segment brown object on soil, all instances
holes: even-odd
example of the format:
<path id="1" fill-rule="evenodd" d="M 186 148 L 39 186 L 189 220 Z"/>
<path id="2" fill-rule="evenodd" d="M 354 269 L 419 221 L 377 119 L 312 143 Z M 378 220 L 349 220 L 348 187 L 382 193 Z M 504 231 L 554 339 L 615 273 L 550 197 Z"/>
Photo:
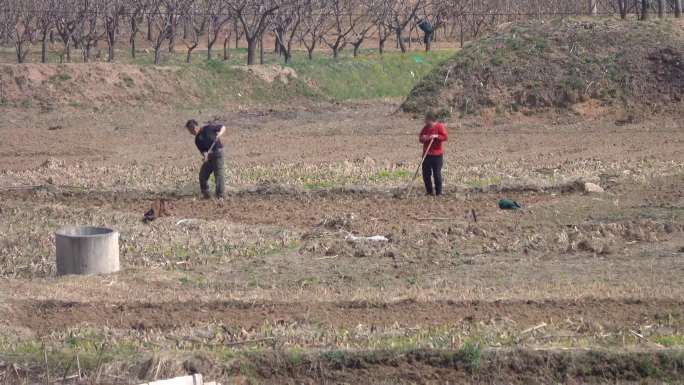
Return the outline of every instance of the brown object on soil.
<path id="1" fill-rule="evenodd" d="M 169 215 L 166 204 L 166 201 L 162 199 L 156 199 L 153 203 L 151 208 L 144 215 L 143 222 L 147 223 L 159 218 Z"/>

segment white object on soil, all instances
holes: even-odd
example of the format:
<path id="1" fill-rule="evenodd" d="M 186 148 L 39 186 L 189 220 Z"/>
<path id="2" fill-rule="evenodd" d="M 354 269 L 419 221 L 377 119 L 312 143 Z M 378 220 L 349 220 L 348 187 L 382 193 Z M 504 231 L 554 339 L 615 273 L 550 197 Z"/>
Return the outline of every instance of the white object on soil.
<path id="1" fill-rule="evenodd" d="M 346 238 L 345 239 L 350 242 L 368 241 L 381 242 L 387 242 L 390 240 L 384 236 L 379 235 L 368 237 L 359 237 L 355 236 L 352 234 L 348 234 Z"/>
<path id="2" fill-rule="evenodd" d="M 220 385 L 219 383 L 213 382 L 204 382 L 201 374 L 195 374 L 190 376 L 178 377 L 171 379 L 155 381 L 147 383 L 139 384 L 142 385 Z"/>
<path id="3" fill-rule="evenodd" d="M 598 185 L 594 183 L 589 182 L 585 182 L 584 185 L 584 191 L 588 193 L 603 193 L 604 189 Z"/>
<path id="4" fill-rule="evenodd" d="M 185 225 L 190 225 L 194 224 L 199 220 L 195 219 L 182 219 L 176 222 L 177 227 L 178 226 Z"/>

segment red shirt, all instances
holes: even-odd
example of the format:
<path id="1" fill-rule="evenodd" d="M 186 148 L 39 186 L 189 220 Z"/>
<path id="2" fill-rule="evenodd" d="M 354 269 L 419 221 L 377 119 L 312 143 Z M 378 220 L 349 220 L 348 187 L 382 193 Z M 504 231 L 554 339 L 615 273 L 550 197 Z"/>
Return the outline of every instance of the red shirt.
<path id="1" fill-rule="evenodd" d="M 448 136 L 447 131 L 445 127 L 442 123 L 437 122 L 431 127 L 425 126 L 421 131 L 419 139 L 422 144 L 423 142 L 423 154 L 427 153 L 428 155 L 437 156 L 443 155 L 444 152 L 443 143 L 448 140 Z M 439 135 L 434 140 L 431 147 L 429 149 L 428 147 L 430 143 L 432 135 Z"/>

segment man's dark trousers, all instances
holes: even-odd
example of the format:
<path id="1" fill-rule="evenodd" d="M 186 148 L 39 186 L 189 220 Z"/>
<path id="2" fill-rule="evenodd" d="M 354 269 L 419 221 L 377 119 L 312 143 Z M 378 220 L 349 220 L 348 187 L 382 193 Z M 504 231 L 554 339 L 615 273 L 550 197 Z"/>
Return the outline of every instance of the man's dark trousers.
<path id="1" fill-rule="evenodd" d="M 437 196 L 442 194 L 443 179 L 441 171 L 443 166 L 443 155 L 436 156 L 428 155 L 425 160 L 422 166 L 422 173 L 427 195 L 433 195 L 435 192 Z M 433 187 L 432 178 L 434 175 L 434 190 Z"/>
<path id="2" fill-rule="evenodd" d="M 213 172 L 216 185 L 216 196 L 221 199 L 224 195 L 225 189 L 224 161 L 222 151 L 210 153 L 208 161 L 204 162 L 200 170 L 199 177 L 200 186 L 202 193 L 205 198 L 209 197 L 209 189 L 208 180 Z"/>

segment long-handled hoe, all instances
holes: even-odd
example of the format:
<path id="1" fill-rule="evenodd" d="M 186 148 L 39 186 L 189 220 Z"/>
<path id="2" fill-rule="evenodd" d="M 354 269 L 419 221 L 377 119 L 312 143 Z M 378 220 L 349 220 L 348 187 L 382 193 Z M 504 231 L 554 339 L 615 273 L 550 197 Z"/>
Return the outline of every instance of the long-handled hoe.
<path id="1" fill-rule="evenodd" d="M 406 198 L 409 198 L 412 192 L 414 183 L 417 178 L 419 174 L 423 164 L 429 152 L 429 151 L 432 147 L 435 138 L 432 138 L 429 143 L 427 147 L 427 149 L 423 155 L 421 160 L 415 172 L 413 177 L 406 187 L 405 188 L 406 192 L 407 190 Z"/>
<path id="2" fill-rule="evenodd" d="M 203 157 L 203 163 L 206 163 L 208 160 L 209 155 L 212 151 L 214 148 L 216 144 L 219 139 L 218 136 L 217 137 L 213 142 L 209 149 Z"/>

